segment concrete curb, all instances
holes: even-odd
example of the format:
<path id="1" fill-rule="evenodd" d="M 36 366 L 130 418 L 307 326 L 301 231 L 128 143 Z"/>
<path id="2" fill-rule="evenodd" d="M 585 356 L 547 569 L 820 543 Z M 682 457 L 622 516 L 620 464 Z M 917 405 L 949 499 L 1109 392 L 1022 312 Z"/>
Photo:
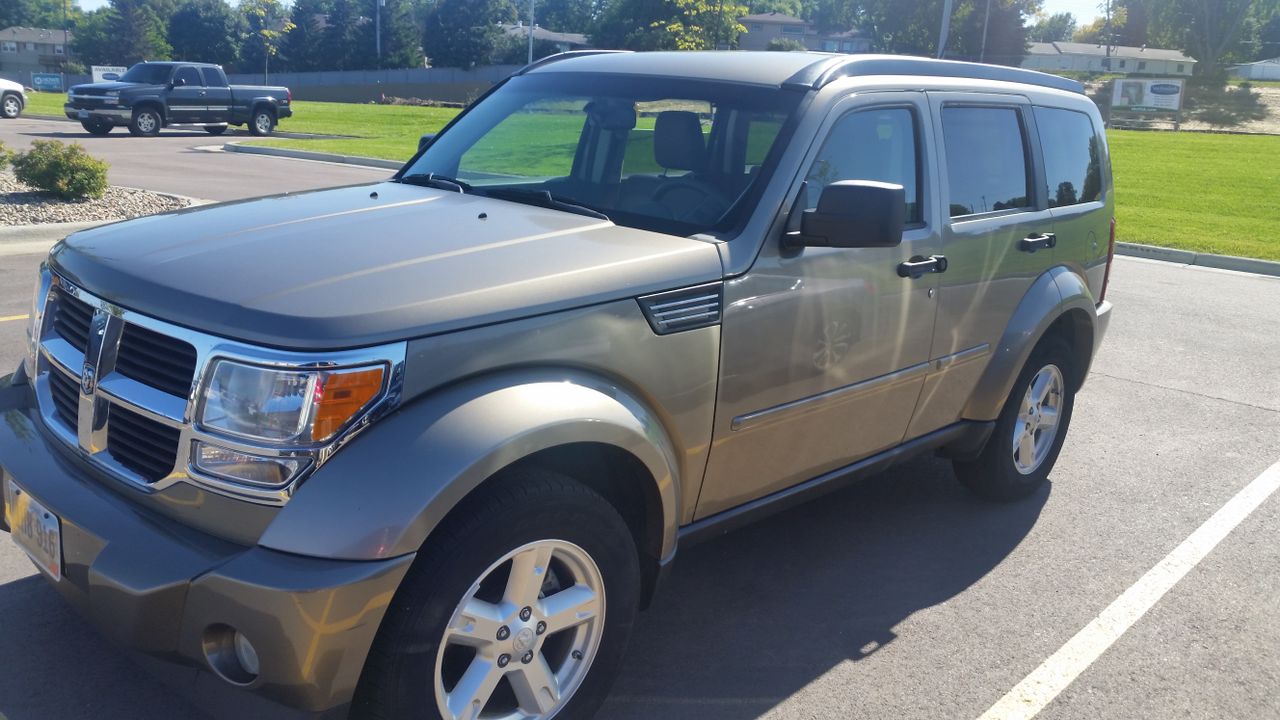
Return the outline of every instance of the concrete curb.
<path id="1" fill-rule="evenodd" d="M 1276 277 L 1280 277 L 1280 262 L 1188 251 L 1133 243 L 1116 242 L 1116 254 L 1144 258 L 1193 266 L 1221 269 Z"/>
<path id="2" fill-rule="evenodd" d="M 405 163 L 373 158 L 280 148 L 259 146 L 247 146 L 236 143 L 228 143 L 222 146 L 223 151 L 297 159 L 317 161 L 368 167 L 397 170 L 402 167 Z"/>

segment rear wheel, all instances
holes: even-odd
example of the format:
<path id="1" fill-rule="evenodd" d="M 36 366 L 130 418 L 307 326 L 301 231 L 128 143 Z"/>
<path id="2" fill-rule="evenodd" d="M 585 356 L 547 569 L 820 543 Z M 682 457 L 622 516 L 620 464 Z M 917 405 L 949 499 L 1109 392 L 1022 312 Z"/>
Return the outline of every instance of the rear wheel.
<path id="1" fill-rule="evenodd" d="M 205 126 L 204 128 L 207 133 L 211 135 L 220 135 L 224 133 L 227 129 L 227 125 L 211 125 L 209 126 Z"/>
<path id="2" fill-rule="evenodd" d="M 1075 393 L 1070 347 L 1059 338 L 1046 338 L 1033 352 L 1014 385 L 988 442 L 982 453 L 973 462 L 952 461 L 956 474 L 963 483 L 978 495 L 992 500 L 1015 500 L 1030 495 L 1042 485 L 1053 468 L 1066 436 L 1073 410 Z"/>
<path id="3" fill-rule="evenodd" d="M 353 718 L 412 718 L 443 720 L 484 717 L 511 720 L 587 720 L 604 700 L 621 660 L 638 605 L 640 578 L 637 550 L 625 522 L 608 502 L 585 486 L 555 473 L 522 470 L 499 480 L 470 499 L 427 542 L 406 577 L 381 628 L 360 682 Z"/>
<path id="4" fill-rule="evenodd" d="M 20 114 L 23 106 L 21 101 L 15 94 L 6 94 L 0 101 L 0 116 L 6 119 L 16 119 Z"/>
<path id="5" fill-rule="evenodd" d="M 256 136 L 264 136 L 269 135 L 273 132 L 276 120 L 274 114 L 267 110 L 254 110 L 249 127 L 251 133 Z"/>
<path id="6" fill-rule="evenodd" d="M 150 108 L 143 108 L 134 112 L 129 126 L 131 134 L 138 136 L 154 136 L 160 131 L 162 124 L 162 118 L 157 110 Z"/>
<path id="7" fill-rule="evenodd" d="M 81 121 L 82 127 L 89 133 L 93 135 L 100 136 L 106 135 L 111 132 L 114 125 L 110 122 L 99 118 Z"/>

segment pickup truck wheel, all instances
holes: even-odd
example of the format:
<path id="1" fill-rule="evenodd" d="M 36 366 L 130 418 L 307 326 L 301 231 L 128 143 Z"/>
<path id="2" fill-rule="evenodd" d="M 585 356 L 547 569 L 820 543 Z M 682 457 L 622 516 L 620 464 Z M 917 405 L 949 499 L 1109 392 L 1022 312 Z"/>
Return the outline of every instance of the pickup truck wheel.
<path id="1" fill-rule="evenodd" d="M 1021 372 L 999 417 L 992 435 L 982 453 L 972 462 L 952 461 L 958 478 L 976 494 L 991 500 L 1014 500 L 1033 494 L 1044 482 L 1053 468 L 1066 436 L 1073 411 L 1075 390 L 1072 384 L 1072 355 L 1066 343 L 1056 338 L 1049 338 L 1036 348 Z"/>
<path id="2" fill-rule="evenodd" d="M 113 124 L 107 121 L 99 119 L 81 121 L 82 127 L 89 133 L 96 136 L 103 136 L 109 134 L 113 128 Z"/>
<path id="3" fill-rule="evenodd" d="M 160 113 L 150 107 L 134 111 L 129 127 L 131 134 L 138 136 L 154 136 L 160 131 L 162 124 Z"/>
<path id="4" fill-rule="evenodd" d="M 402 583 L 383 622 L 361 678 L 351 717 L 386 720 L 411 717 L 438 720 L 488 718 L 588 720 L 603 701 L 616 673 L 639 605 L 640 573 L 637 551 L 626 523 L 606 500 L 585 486 L 559 474 L 532 470 L 511 473 L 467 499 L 441 528 L 432 533 Z"/>
<path id="5" fill-rule="evenodd" d="M 0 101 L 0 116 L 6 119 L 16 119 L 20 115 L 22 108 L 22 102 L 15 94 L 6 94 Z"/>
<path id="6" fill-rule="evenodd" d="M 274 114 L 267 110 L 257 110 L 252 117 L 249 128 L 251 133 L 256 136 L 264 136 L 272 134 L 275 124 L 275 118 Z"/>
<path id="7" fill-rule="evenodd" d="M 205 126 L 204 128 L 207 133 L 211 135 L 220 135 L 224 133 L 227 129 L 227 125 L 211 125 L 209 126 Z"/>

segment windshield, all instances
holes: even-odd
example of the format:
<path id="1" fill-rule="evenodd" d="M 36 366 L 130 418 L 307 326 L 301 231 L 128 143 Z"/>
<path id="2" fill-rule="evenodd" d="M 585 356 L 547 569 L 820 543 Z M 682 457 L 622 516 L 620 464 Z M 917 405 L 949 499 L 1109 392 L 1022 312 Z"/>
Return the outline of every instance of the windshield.
<path id="1" fill-rule="evenodd" d="M 119 80 L 123 82 L 157 85 L 167 83 L 173 66 L 142 63 L 132 66 Z"/>
<path id="2" fill-rule="evenodd" d="M 399 177 L 407 182 L 428 176 L 450 178 L 465 184 L 468 191 L 520 202 L 569 205 L 606 215 L 617 224 L 683 235 L 731 226 L 753 188 L 764 181 L 770 151 L 779 143 L 787 120 L 798 104 L 802 94 L 778 89 L 679 79 L 568 73 L 546 73 L 515 77 L 466 113 L 434 141 Z"/>

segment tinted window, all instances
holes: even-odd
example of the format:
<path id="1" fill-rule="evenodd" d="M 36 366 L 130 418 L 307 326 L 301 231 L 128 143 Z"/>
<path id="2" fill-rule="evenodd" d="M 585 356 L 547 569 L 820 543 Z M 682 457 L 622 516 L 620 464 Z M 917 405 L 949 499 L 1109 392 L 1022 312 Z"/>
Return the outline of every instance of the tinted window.
<path id="1" fill-rule="evenodd" d="M 175 73 L 173 81 L 175 85 L 201 86 L 203 83 L 198 72 L 194 67 L 188 66 L 183 66 Z"/>
<path id="2" fill-rule="evenodd" d="M 825 141 L 821 151 L 807 175 L 807 208 L 815 208 L 822 191 L 828 184 L 843 180 L 872 180 L 903 185 L 906 196 L 906 223 L 918 223 L 922 220 L 919 190 L 915 114 L 905 107 L 857 111 L 845 116 L 838 121 Z"/>
<path id="3" fill-rule="evenodd" d="M 166 83 L 169 79 L 173 65 L 140 63 L 133 66 L 119 79 L 124 82 L 156 85 Z"/>
<path id="4" fill-rule="evenodd" d="M 951 217 L 1027 207 L 1031 196 L 1023 130 L 1018 111 L 1012 108 L 963 107 L 946 107 L 942 113 L 950 192 L 950 213 Z"/>
<path id="5" fill-rule="evenodd" d="M 1045 163 L 1049 207 L 1057 207 L 1096 201 L 1101 197 L 1101 142 L 1088 115 L 1074 111 L 1052 108 L 1036 107 L 1035 112 Z"/>
<path id="6" fill-rule="evenodd" d="M 221 72 L 214 68 L 205 67 L 207 68 L 201 68 L 201 72 L 205 85 L 211 87 L 221 87 L 227 84 Z"/>

